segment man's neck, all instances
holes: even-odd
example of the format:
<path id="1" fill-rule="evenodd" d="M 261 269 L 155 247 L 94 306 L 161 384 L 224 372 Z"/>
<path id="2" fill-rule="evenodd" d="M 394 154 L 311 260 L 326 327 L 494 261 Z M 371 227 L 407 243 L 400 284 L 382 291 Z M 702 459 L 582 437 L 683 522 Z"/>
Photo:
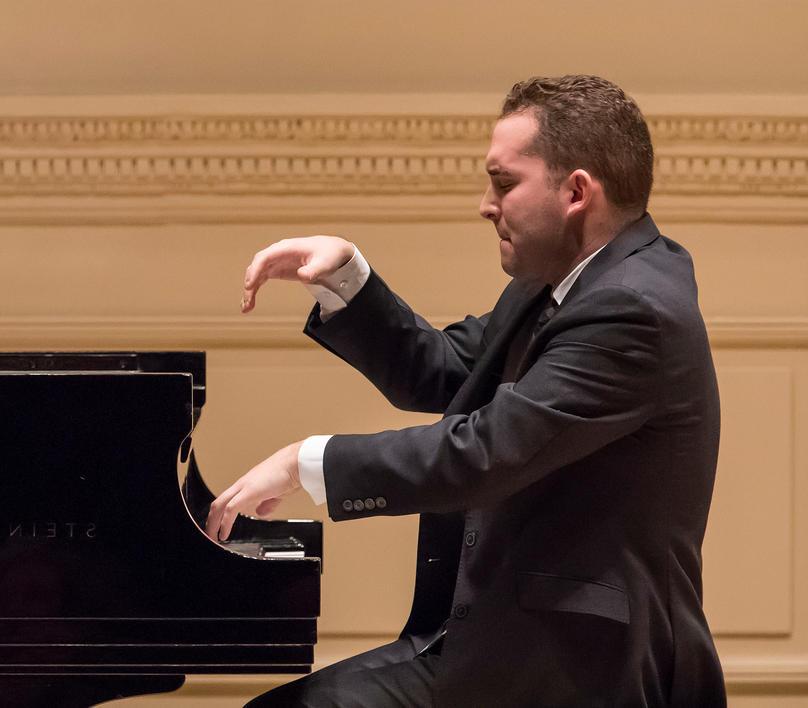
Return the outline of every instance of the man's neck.
<path id="1" fill-rule="evenodd" d="M 584 233 L 574 241 L 581 244 L 575 253 L 560 270 L 560 274 L 549 282 L 554 289 L 583 261 L 612 241 L 616 236 L 641 217 L 631 216 L 627 218 L 625 215 L 620 214 L 598 224 L 596 228 L 591 230 L 589 234 Z"/>
<path id="2" fill-rule="evenodd" d="M 580 262 L 560 281 L 558 285 L 552 287 L 551 292 L 552 297 L 555 303 L 559 305 L 561 304 L 571 289 L 578 278 L 587 267 L 589 263 L 605 246 L 605 245 L 594 251 Z"/>
<path id="3" fill-rule="evenodd" d="M 552 279 L 551 284 L 554 291 L 567 276 L 582 262 L 594 253 L 610 242 L 611 238 L 601 240 L 593 241 L 586 244 L 586 246 L 579 250 L 575 256 L 563 270 L 560 275 Z"/>

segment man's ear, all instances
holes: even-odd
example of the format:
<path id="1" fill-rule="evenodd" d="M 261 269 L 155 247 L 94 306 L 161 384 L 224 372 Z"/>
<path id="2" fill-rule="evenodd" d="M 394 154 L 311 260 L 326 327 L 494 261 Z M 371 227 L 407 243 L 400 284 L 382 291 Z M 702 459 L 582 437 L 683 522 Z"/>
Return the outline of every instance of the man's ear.
<path id="1" fill-rule="evenodd" d="M 572 217 L 585 212 L 591 204 L 596 184 L 592 177 L 586 170 L 580 169 L 576 169 L 568 175 L 564 181 L 566 201 L 567 216 Z"/>

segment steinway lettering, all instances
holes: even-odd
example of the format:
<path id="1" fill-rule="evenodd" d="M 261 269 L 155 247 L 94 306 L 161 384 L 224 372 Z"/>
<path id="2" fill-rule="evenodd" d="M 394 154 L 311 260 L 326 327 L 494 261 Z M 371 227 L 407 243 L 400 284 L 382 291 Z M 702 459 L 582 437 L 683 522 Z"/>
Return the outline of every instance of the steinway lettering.
<path id="1" fill-rule="evenodd" d="M 43 521 L 27 521 L 25 522 L 9 522 L 7 526 L 8 538 L 32 538 L 45 540 L 54 539 L 66 539 L 71 540 L 96 539 L 97 527 L 95 523 Z"/>

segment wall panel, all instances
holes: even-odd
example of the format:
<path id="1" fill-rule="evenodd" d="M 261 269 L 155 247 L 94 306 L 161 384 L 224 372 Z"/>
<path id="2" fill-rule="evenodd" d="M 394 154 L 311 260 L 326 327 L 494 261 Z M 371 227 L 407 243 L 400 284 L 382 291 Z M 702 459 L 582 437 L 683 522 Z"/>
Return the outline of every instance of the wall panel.
<path id="1" fill-rule="evenodd" d="M 718 369 L 723 414 L 719 466 L 710 522 L 710 532 L 704 549 L 705 563 L 706 609 L 714 633 L 722 635 L 788 635 L 792 632 L 793 600 L 793 389 L 792 372 L 788 367 L 766 366 L 725 366 Z"/>

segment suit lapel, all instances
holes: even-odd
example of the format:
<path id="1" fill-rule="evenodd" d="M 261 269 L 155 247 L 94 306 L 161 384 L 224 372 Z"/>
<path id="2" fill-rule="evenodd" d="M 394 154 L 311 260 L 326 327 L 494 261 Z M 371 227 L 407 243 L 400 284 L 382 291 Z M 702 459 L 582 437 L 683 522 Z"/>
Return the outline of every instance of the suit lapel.
<path id="1" fill-rule="evenodd" d="M 508 347 L 524 321 L 541 297 L 545 284 L 524 284 L 512 280 L 507 300 L 500 303 L 503 307 L 502 315 L 496 312 L 491 316 L 502 320 L 502 324 L 498 328 L 494 327 L 493 338 L 471 373 L 446 410 L 445 416 L 466 412 L 476 409 L 478 400 L 491 398 L 488 391 L 500 383 Z"/>

